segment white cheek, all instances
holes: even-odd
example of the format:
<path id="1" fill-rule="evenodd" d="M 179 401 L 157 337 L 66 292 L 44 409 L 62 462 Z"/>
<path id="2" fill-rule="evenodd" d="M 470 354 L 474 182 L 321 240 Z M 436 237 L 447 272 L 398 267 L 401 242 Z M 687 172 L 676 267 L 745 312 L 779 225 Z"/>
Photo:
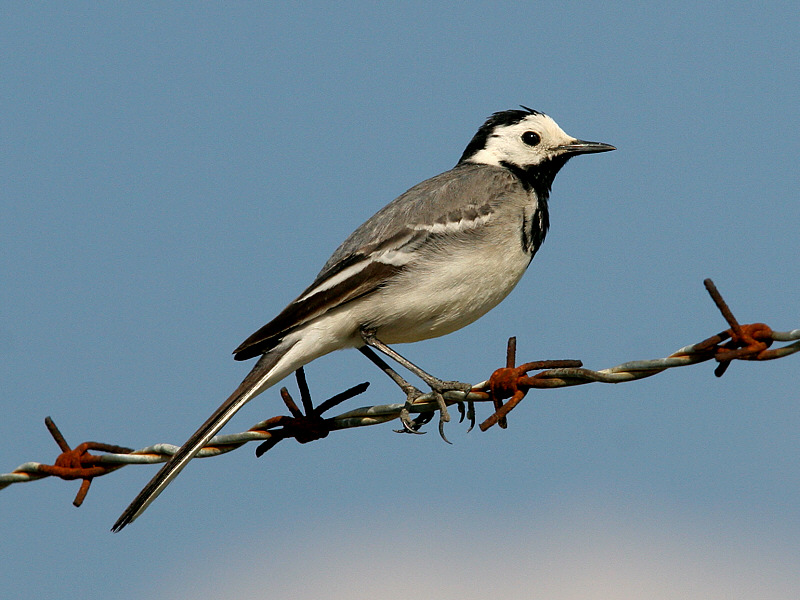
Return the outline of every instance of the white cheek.
<path id="1" fill-rule="evenodd" d="M 474 163 L 495 166 L 500 166 L 502 159 L 499 155 L 497 149 L 484 148 L 479 151 L 469 160 Z"/>

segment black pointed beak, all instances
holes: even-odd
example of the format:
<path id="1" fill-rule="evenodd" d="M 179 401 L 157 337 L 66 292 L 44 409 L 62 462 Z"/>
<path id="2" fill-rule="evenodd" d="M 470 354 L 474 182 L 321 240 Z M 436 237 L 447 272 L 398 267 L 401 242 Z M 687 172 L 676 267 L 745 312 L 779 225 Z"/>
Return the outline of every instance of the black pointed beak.
<path id="1" fill-rule="evenodd" d="M 581 154 L 606 152 L 616 150 L 614 146 L 608 144 L 597 142 L 592 142 L 580 140 L 575 140 L 567 144 L 559 146 L 558 149 L 562 152 L 571 156 Z"/>

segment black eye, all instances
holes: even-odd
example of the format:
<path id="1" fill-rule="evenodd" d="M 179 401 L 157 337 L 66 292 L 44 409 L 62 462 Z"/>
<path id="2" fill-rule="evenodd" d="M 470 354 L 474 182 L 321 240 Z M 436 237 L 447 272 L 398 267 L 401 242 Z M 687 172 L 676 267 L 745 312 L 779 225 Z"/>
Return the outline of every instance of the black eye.
<path id="1" fill-rule="evenodd" d="M 530 131 L 526 131 L 528 132 L 523 133 L 521 137 L 522 141 L 526 144 L 530 146 L 535 146 L 539 144 L 541 140 L 540 136 L 536 132 Z"/>

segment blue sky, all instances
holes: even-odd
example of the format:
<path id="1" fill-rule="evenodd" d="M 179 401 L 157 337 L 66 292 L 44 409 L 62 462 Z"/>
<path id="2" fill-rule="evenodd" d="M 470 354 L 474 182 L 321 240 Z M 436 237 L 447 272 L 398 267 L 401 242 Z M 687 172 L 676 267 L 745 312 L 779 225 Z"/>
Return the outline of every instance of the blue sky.
<path id="1" fill-rule="evenodd" d="M 0 308 L 0 473 L 27 461 L 52 462 L 57 452 L 41 421 L 50 414 L 72 444 L 90 439 L 140 448 L 156 442 L 181 443 L 238 383 L 249 367 L 233 361 L 229 352 L 304 289 L 340 241 L 373 212 L 415 183 L 451 167 L 487 115 L 522 103 L 546 112 L 576 137 L 613 143 L 619 151 L 570 161 L 553 186 L 550 236 L 512 296 L 479 322 L 450 336 L 400 349 L 439 376 L 479 382 L 503 363 L 507 336 L 518 336 L 520 359 L 581 358 L 590 369 L 665 355 L 726 328 L 701 285 L 712 276 L 742 322 L 764 321 L 781 331 L 800 327 L 799 157 L 800 19 L 795 5 L 577 3 L 559 7 L 468 3 L 268 7 L 258 4 L 4 4 L 0 9 Z M 623 385 L 582 387 L 532 394 L 512 413 L 508 430 L 472 431 L 451 423 L 448 446 L 435 435 L 401 436 L 388 425 L 338 433 L 308 446 L 286 441 L 258 461 L 249 449 L 192 464 L 133 526 L 114 536 L 108 529 L 156 467 L 130 467 L 95 481 L 82 508 L 70 506 L 79 484 L 49 479 L 0 491 L 3 595 L 14 598 L 175 597 L 478 598 L 491 594 L 513 598 L 796 598 L 800 587 L 800 410 L 796 356 L 770 363 L 735 365 L 719 380 L 706 364 Z M 400 401 L 397 391 L 355 351 L 315 361 L 306 372 L 318 400 L 366 379 L 373 386 L 350 406 Z M 235 432 L 283 411 L 276 391 L 269 391 L 241 411 L 225 431 Z"/>

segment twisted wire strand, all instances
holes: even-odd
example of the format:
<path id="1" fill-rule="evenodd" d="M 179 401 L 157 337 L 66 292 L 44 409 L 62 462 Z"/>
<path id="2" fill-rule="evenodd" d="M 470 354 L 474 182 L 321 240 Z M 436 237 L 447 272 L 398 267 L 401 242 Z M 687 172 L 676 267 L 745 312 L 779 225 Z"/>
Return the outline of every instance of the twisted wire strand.
<path id="1" fill-rule="evenodd" d="M 653 376 L 668 369 L 692 365 L 714 359 L 716 354 L 707 341 L 686 346 L 667 357 L 648 360 L 629 361 L 610 368 L 594 370 L 579 367 L 547 369 L 525 379 L 531 386 L 544 389 L 596 383 L 621 383 Z M 161 443 L 130 451 L 106 451 L 117 447 L 100 444 L 84 443 L 90 449 L 102 450 L 104 454 L 90 455 L 90 466 L 63 466 L 32 462 L 23 463 L 10 473 L 0 474 L 0 490 L 14 483 L 21 483 L 56 476 L 66 479 L 84 479 L 83 496 L 92 477 L 102 475 L 129 464 L 152 464 L 164 462 L 179 449 L 177 445 Z M 196 458 L 214 457 L 233 451 L 250 442 L 266 442 L 278 438 L 293 437 L 274 429 L 276 417 L 255 424 L 248 431 L 215 436 L 198 454 Z M 356 408 L 324 420 L 325 427 L 330 431 L 381 424 L 398 418 L 405 403 L 393 403 Z M 800 351 L 800 328 L 785 332 L 771 332 L 771 339 L 776 342 L 793 342 L 788 345 L 762 352 L 762 357 L 736 356 L 745 360 L 771 360 L 785 357 Z M 444 395 L 447 405 L 492 401 L 488 380 L 474 385 L 471 392 L 451 391 Z M 436 412 L 439 406 L 433 394 L 424 394 L 415 400 L 410 409 L 411 413 L 424 414 Z M 65 442 L 53 433 L 64 451 Z"/>

